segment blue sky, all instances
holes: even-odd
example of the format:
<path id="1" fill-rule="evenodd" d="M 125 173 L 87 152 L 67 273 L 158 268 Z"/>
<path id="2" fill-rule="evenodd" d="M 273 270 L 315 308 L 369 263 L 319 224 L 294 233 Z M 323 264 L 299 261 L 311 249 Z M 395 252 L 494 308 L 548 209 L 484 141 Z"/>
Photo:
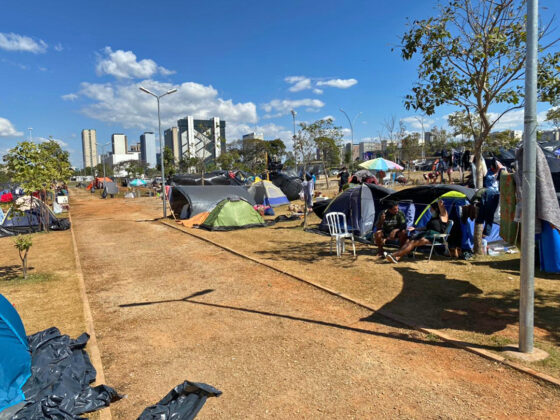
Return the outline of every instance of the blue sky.
<path id="1" fill-rule="evenodd" d="M 38 140 L 52 136 L 71 152 L 73 165 L 81 166 L 81 129 L 96 128 L 100 145 L 108 141 L 112 133 L 124 132 L 133 144 L 143 131 L 154 131 L 158 124 L 155 99 L 139 91 L 139 84 L 159 93 L 176 86 L 180 91 L 161 100 L 163 127 L 168 128 L 180 117 L 190 114 L 198 118 L 220 117 L 227 120 L 227 140 L 234 140 L 251 131 L 264 132 L 266 138 L 280 137 L 290 144 L 292 120 L 289 110 L 295 107 L 298 121 L 311 121 L 328 116 L 334 117 L 336 124 L 348 128 L 348 123 L 339 108 L 343 108 L 352 118 L 361 112 L 354 125 L 354 142 L 379 136 L 383 121 L 393 116 L 406 122 L 410 130 L 418 129 L 413 114 L 403 108 L 403 98 L 415 81 L 416 71 L 414 62 L 403 62 L 398 51 L 392 52 L 406 28 L 407 18 L 423 18 L 434 14 L 435 1 L 281 1 L 162 1 L 158 2 L 102 1 L 92 2 L 61 1 L 51 2 L 3 2 L 0 22 L 0 154 L 30 135 L 27 128 L 32 127 L 32 136 Z M 523 117 L 518 113 L 503 121 L 502 128 L 522 129 Z M 560 1 L 540 0 L 546 14 L 560 14 Z M 442 109 L 434 116 L 428 117 L 427 125 L 445 125 L 445 115 L 452 110 Z M 539 107 L 540 114 L 548 108 L 543 105 Z"/>

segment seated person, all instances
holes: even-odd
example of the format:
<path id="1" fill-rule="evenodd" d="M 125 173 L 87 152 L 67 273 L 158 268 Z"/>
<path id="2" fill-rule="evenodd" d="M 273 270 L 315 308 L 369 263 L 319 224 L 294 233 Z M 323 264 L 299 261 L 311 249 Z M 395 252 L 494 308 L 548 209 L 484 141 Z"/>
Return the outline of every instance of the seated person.
<path id="1" fill-rule="evenodd" d="M 449 221 L 449 217 L 442 200 L 440 200 L 436 203 L 433 203 L 430 207 L 431 218 L 424 229 L 417 229 L 417 233 L 413 234 L 411 238 L 407 240 L 405 244 L 395 253 L 386 255 L 386 260 L 393 263 L 397 263 L 403 256 L 408 254 L 418 247 L 432 244 L 432 240 L 436 234 L 444 233 L 447 227 Z M 414 226 L 407 229 L 411 231 L 415 230 Z"/>
<path id="2" fill-rule="evenodd" d="M 383 247 L 387 239 L 391 240 L 398 239 L 399 241 L 399 246 L 401 246 L 405 243 L 407 236 L 407 228 L 406 218 L 403 212 L 399 208 L 398 203 L 394 201 L 388 201 L 388 207 L 380 216 L 377 225 L 377 230 L 374 235 L 374 241 L 378 248 L 378 256 L 384 255 Z"/>

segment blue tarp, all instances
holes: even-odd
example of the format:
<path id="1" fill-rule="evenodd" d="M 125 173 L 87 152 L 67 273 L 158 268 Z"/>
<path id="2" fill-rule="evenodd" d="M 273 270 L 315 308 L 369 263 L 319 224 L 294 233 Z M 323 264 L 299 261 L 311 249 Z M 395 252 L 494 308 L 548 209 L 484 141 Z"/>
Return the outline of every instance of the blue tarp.
<path id="1" fill-rule="evenodd" d="M 542 221 L 542 230 L 541 234 L 537 235 L 537 240 L 539 245 L 540 255 L 540 263 L 541 271 L 553 273 L 560 273 L 560 234 L 557 230 L 553 229 L 548 222 Z"/>
<path id="2" fill-rule="evenodd" d="M 25 397 L 22 391 L 22 387 L 31 375 L 31 356 L 29 350 L 27 338 L 23 324 L 19 315 L 16 310 L 12 305 L 4 296 L 0 294 L 0 411 L 11 406 L 23 401 Z"/>

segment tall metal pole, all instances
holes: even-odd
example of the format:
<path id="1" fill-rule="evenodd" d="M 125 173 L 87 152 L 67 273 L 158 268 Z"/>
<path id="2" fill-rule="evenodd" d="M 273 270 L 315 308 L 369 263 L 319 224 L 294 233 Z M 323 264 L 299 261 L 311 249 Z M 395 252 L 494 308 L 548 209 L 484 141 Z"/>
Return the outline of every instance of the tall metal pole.
<path id="1" fill-rule="evenodd" d="M 519 350 L 524 353 L 533 353 L 534 333 L 534 264 L 535 212 L 536 189 L 535 185 L 536 177 L 536 134 L 537 120 L 536 113 L 537 91 L 537 65 L 538 31 L 538 0 L 528 0 L 527 7 L 527 40 L 525 94 L 524 141 L 522 184 L 523 191 L 522 210 L 521 266 L 520 287 L 520 309 Z"/>
<path id="2" fill-rule="evenodd" d="M 293 143 L 295 147 L 296 139 L 296 111 L 292 109 L 291 112 L 293 119 Z M 294 153 L 295 163 L 295 167 L 297 173 L 297 155 L 298 154 Z"/>
<path id="3" fill-rule="evenodd" d="M 167 202 L 166 194 L 165 183 L 164 160 L 164 149 L 162 145 L 161 119 L 160 116 L 160 95 L 158 98 L 157 96 L 158 116 L 159 137 L 160 151 L 160 159 L 161 169 L 162 183 L 163 205 L 163 217 L 165 218 L 167 217 L 166 206 L 166 200 Z"/>
<path id="4" fill-rule="evenodd" d="M 177 92 L 177 89 L 172 89 L 163 94 L 158 96 L 147 89 L 141 86 L 140 85 L 139 89 L 144 92 L 156 98 L 157 102 L 158 114 L 159 140 L 160 146 L 160 158 L 162 181 L 163 207 L 163 217 L 165 218 L 167 217 L 166 206 L 167 199 L 166 198 L 165 182 L 164 161 L 164 150 L 162 140 L 161 124 L 160 111 L 160 98 L 169 94 Z"/>

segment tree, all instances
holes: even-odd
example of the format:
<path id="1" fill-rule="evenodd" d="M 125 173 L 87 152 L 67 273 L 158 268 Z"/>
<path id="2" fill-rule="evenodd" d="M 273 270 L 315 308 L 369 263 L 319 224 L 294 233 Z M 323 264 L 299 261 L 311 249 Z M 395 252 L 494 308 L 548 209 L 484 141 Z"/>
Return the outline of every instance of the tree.
<path id="1" fill-rule="evenodd" d="M 56 186 L 57 182 L 65 182 L 72 176 L 72 170 L 69 158 L 69 153 L 63 150 L 58 143 L 51 139 L 51 140 L 40 144 L 39 147 L 40 152 L 47 178 L 52 188 L 53 200 L 53 208 L 56 194 Z"/>
<path id="2" fill-rule="evenodd" d="M 405 106 L 432 115 L 437 107 L 448 104 L 457 107 L 465 112 L 470 125 L 474 126 L 476 117 L 480 119 L 480 129 L 474 139 L 474 154 L 477 167 L 477 184 L 482 185 L 482 150 L 493 127 L 507 112 L 524 107 L 524 86 L 526 47 L 525 43 L 526 33 L 525 20 L 526 0 L 447 0 L 439 5 L 439 15 L 427 19 L 414 21 L 402 38 L 401 53 L 404 60 L 409 60 L 419 54 L 418 81 L 412 88 L 412 93 L 405 96 Z M 550 102 L 560 98 L 560 51 L 541 55 L 539 62 L 538 85 L 540 100 Z M 475 252 L 481 252 L 482 226 L 477 226 L 475 233 Z M 539 39 L 543 40 L 551 28 L 549 23 L 540 30 Z M 493 117 L 490 113 L 490 108 L 499 104 L 504 109 Z M 553 41 L 540 47 L 543 52 L 557 41 Z"/>
<path id="3" fill-rule="evenodd" d="M 29 250 L 32 245 L 32 235 L 18 235 L 14 240 L 14 245 L 18 250 L 19 256 L 22 264 L 22 268 L 23 278 L 27 280 L 27 268 L 28 270 L 27 262 L 27 258 Z"/>
<path id="4" fill-rule="evenodd" d="M 220 156 L 216 160 L 216 162 L 222 170 L 232 170 L 236 168 L 240 159 L 240 155 L 237 150 L 233 149 L 234 150 L 222 152 Z"/>
<path id="5" fill-rule="evenodd" d="M 560 131 L 560 107 L 556 107 L 558 108 L 552 108 L 547 111 L 546 117 L 546 121 L 548 121 L 552 123 L 556 130 Z"/>
<path id="6" fill-rule="evenodd" d="M 516 137 L 514 132 L 511 130 L 503 130 L 505 131 L 490 133 L 488 139 L 486 149 L 487 150 L 494 153 L 498 153 L 502 149 L 510 150 L 516 148 L 520 140 Z"/>
<path id="7" fill-rule="evenodd" d="M 177 167 L 173 153 L 172 149 L 168 147 L 165 146 L 163 155 L 164 169 L 166 179 L 172 176 L 176 173 Z M 160 166 L 160 170 L 161 172 L 161 168 Z"/>
<path id="8" fill-rule="evenodd" d="M 320 158 L 325 172 L 326 186 L 328 190 L 329 186 L 327 167 L 327 163 L 330 165 L 340 165 L 340 146 L 342 141 L 343 135 L 340 127 L 335 126 L 331 118 L 317 120 L 311 124 L 301 123 L 301 151 L 304 158 L 304 167 L 305 162 L 309 162 L 312 158 L 314 151 L 319 151 Z M 305 158 L 309 159 L 306 161 Z"/>
<path id="9" fill-rule="evenodd" d="M 420 135 L 419 133 L 413 133 L 405 136 L 402 140 L 401 144 L 401 148 L 403 156 L 403 159 L 410 160 L 414 160 L 418 158 L 421 154 L 421 150 L 422 148 L 419 143 Z"/>

